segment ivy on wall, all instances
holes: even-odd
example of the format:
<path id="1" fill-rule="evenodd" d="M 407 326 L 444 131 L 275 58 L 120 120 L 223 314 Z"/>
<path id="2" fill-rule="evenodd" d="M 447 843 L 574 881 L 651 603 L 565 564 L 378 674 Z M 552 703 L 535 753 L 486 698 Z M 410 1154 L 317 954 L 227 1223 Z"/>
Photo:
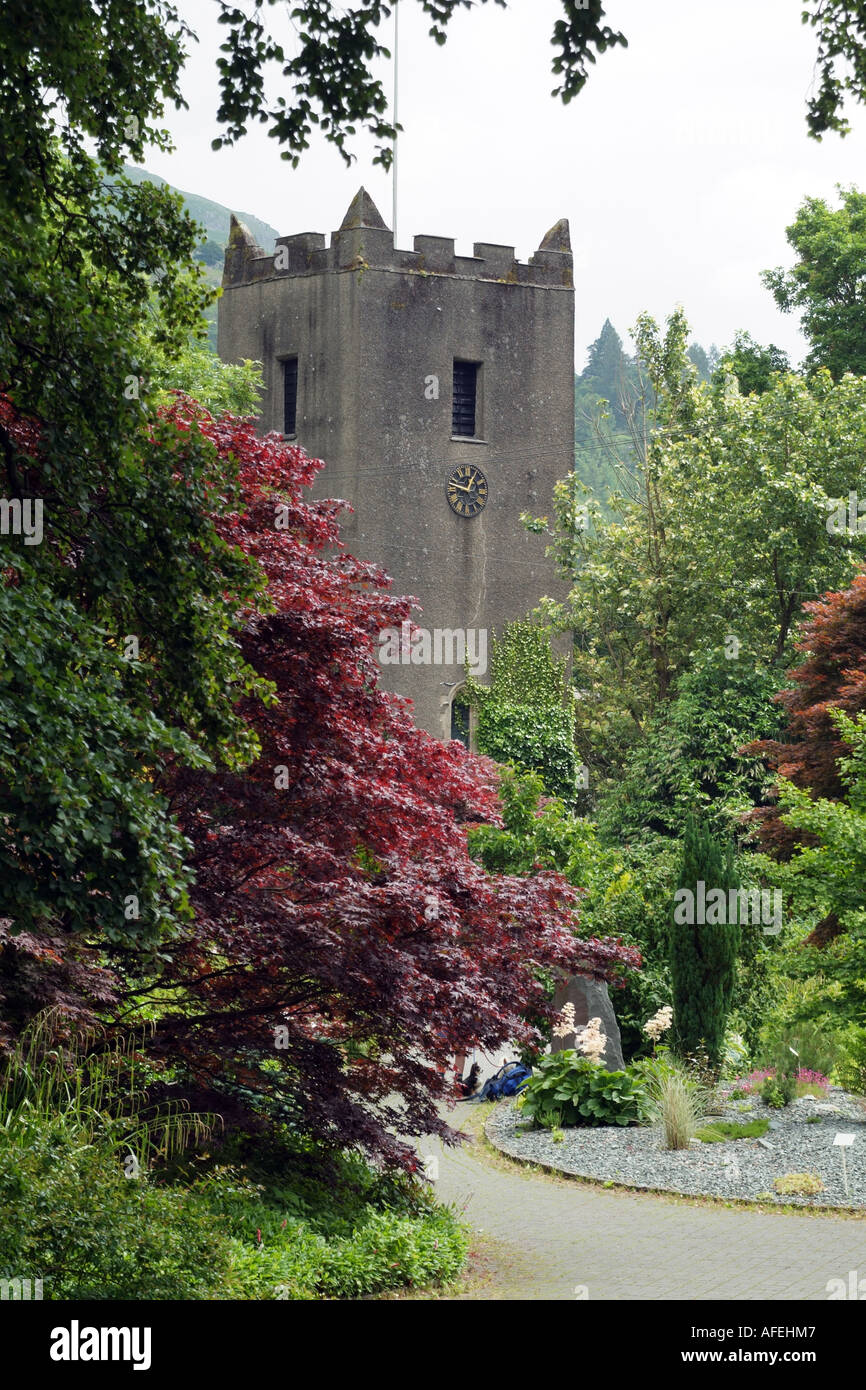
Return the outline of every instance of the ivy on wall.
<path id="1" fill-rule="evenodd" d="M 502 763 L 509 763 L 540 774 L 548 794 L 573 802 L 577 789 L 577 756 L 574 741 L 574 719 L 573 700 L 567 677 L 567 658 L 554 655 L 549 629 L 526 618 L 507 624 L 501 635 L 492 634 L 490 657 L 490 685 L 482 685 L 470 676 L 459 698 L 477 709 L 476 743 L 478 751 Z"/>

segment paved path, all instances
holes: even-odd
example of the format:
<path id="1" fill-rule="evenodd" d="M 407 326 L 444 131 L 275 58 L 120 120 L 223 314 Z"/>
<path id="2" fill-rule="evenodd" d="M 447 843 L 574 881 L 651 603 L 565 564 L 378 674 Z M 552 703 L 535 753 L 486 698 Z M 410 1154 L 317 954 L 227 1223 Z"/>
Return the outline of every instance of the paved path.
<path id="1" fill-rule="evenodd" d="M 827 1300 L 827 1281 L 840 1278 L 848 1284 L 850 1271 L 858 1271 L 866 1298 L 866 1221 L 824 1216 L 802 1216 L 687 1204 L 651 1196 L 593 1189 L 572 1181 L 528 1173 L 486 1158 L 476 1145 L 446 1150 L 434 1140 L 423 1140 L 419 1149 L 438 1158 L 437 1197 L 462 1209 L 466 1220 L 481 1234 L 481 1278 L 474 1278 L 461 1298 L 535 1300 L 722 1299 Z"/>

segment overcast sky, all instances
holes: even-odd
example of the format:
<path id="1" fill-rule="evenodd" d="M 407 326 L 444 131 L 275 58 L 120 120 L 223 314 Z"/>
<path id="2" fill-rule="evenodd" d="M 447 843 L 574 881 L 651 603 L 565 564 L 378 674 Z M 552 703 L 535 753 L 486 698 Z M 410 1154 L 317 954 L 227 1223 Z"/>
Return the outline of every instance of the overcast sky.
<path id="1" fill-rule="evenodd" d="M 513 244 L 524 261 L 558 217 L 569 218 L 575 257 L 577 368 L 608 315 L 624 338 L 643 309 L 661 318 L 681 302 L 699 342 L 724 345 L 739 327 L 781 345 L 798 361 L 804 349 L 795 319 L 779 314 L 758 276 L 762 269 L 792 261 L 784 232 L 806 194 L 833 199 L 836 183 L 866 185 L 866 109 L 851 108 L 852 135 L 815 142 L 806 136 L 805 102 L 813 80 L 815 38 L 800 22 L 801 0 L 608 0 L 606 18 L 629 38 L 629 47 L 601 55 L 582 95 L 566 106 L 552 96 L 550 35 L 561 8 L 558 0 L 511 0 L 506 11 L 491 3 L 456 15 L 442 49 L 429 40 L 420 4 L 401 0 L 399 245 L 409 248 L 416 233 L 455 236 L 458 253 L 470 254 L 474 240 Z M 184 79 L 189 111 L 165 114 L 177 148 L 171 156 L 153 152 L 146 165 L 178 187 L 257 215 L 285 234 L 336 229 L 360 183 L 366 186 L 391 225 L 391 180 L 372 160 L 373 142 L 357 138 L 352 168 L 322 140 L 314 140 L 296 170 L 280 159 L 278 146 L 258 127 L 235 147 L 211 152 L 218 95 L 215 61 L 221 38 L 213 0 L 180 0 L 179 11 L 197 32 Z M 267 13 L 272 32 L 292 43 L 281 3 Z"/>

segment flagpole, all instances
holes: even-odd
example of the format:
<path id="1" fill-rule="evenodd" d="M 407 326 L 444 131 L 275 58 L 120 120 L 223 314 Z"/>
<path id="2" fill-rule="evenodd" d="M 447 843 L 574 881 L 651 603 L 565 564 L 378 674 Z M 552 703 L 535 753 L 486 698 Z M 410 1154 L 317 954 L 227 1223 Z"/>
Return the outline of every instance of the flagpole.
<path id="1" fill-rule="evenodd" d="M 398 196 L 398 137 L 396 129 L 398 121 L 399 39 L 399 0 L 395 0 L 394 9 L 394 27 L 393 122 L 395 129 L 393 144 L 392 167 L 392 226 L 395 247 L 397 242 Z"/>

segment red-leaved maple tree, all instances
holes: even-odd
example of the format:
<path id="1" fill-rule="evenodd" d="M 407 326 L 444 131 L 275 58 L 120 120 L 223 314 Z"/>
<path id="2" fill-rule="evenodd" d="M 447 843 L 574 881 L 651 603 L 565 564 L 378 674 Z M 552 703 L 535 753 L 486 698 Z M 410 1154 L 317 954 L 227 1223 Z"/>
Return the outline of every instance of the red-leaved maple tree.
<path id="1" fill-rule="evenodd" d="M 549 1016 L 544 977 L 558 970 L 614 981 L 641 958 L 617 941 L 577 938 L 577 894 L 560 875 L 548 871 L 522 877 L 489 875 L 467 852 L 465 826 L 499 820 L 496 765 L 416 729 L 407 702 L 379 689 L 375 654 L 379 632 L 411 617 L 412 601 L 392 596 L 384 572 L 347 554 L 339 539 L 340 502 L 303 500 L 321 463 L 273 435 L 258 439 L 250 421 L 212 417 L 182 396 L 167 413 L 179 430 L 200 429 L 240 471 L 242 510 L 219 523 L 225 536 L 258 562 L 267 578 L 265 601 L 249 618 L 242 639 L 244 657 L 275 689 L 272 703 L 248 701 L 243 712 L 260 740 L 261 757 L 244 771 L 175 771 L 165 780 L 175 812 L 193 847 L 195 925 L 168 951 L 155 1045 L 181 1068 L 198 1105 L 242 1106 L 331 1143 L 356 1146 L 391 1163 L 414 1163 L 403 1135 L 451 1132 L 436 1106 L 451 1088 L 442 1071 L 457 1053 L 475 1045 L 489 1050 L 534 1036 L 528 1018 Z"/>
<path id="2" fill-rule="evenodd" d="M 849 751 L 828 714 L 835 707 L 853 716 L 866 710 L 866 574 L 857 574 L 848 590 L 826 594 L 820 599 L 803 605 L 810 619 L 803 624 L 796 646 L 806 656 L 802 663 L 788 673 L 793 685 L 775 697 L 789 715 L 786 739 L 756 741 L 741 751 L 764 757 L 775 773 L 812 792 L 815 798 L 842 799 L 844 788 L 839 776 L 838 759 Z M 797 842 L 810 842 L 811 836 L 784 823 L 780 806 L 774 805 L 757 809 L 747 818 L 758 822 L 762 847 L 783 860 L 790 857 Z M 817 926 L 809 941 L 820 945 L 833 938 L 841 929 L 834 913 Z"/>

